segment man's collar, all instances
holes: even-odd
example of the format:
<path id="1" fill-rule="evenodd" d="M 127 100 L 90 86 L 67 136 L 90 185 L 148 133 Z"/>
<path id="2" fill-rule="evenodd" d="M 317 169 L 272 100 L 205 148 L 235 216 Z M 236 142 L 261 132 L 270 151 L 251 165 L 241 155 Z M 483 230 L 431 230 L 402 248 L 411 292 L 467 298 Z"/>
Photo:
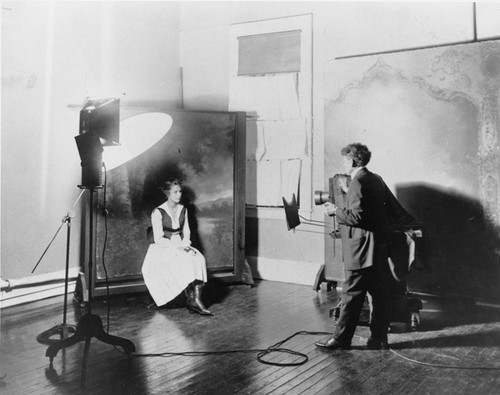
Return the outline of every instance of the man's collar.
<path id="1" fill-rule="evenodd" d="M 352 180 L 353 179 L 354 179 L 357 174 L 358 174 L 360 170 L 365 169 L 365 167 L 363 166 L 361 167 L 355 168 L 350 175 Z"/>

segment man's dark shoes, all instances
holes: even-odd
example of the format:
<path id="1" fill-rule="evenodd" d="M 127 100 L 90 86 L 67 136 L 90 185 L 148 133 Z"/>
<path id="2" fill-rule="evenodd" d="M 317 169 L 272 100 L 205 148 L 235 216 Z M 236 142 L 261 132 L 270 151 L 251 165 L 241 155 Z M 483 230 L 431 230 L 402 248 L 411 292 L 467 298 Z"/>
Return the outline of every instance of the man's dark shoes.
<path id="1" fill-rule="evenodd" d="M 334 350 L 348 350 L 352 347 L 349 345 L 345 345 L 335 340 L 334 337 L 332 337 L 325 341 L 319 341 L 315 343 L 316 346 L 323 349 Z"/>
<path id="2" fill-rule="evenodd" d="M 387 340 L 381 340 L 370 337 L 367 342 L 367 349 L 370 350 L 388 350 L 390 349 Z"/>

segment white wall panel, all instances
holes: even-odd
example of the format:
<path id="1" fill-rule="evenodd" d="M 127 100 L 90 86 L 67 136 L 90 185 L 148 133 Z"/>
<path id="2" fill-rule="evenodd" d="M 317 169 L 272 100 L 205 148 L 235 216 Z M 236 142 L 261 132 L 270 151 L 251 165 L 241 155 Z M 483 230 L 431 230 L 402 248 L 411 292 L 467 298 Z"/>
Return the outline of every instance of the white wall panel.
<path id="1" fill-rule="evenodd" d="M 461 42 L 473 39 L 473 8 L 472 3 L 418 3 L 396 2 L 340 2 L 332 5 L 332 12 L 319 13 L 318 16 L 324 20 L 325 58 L 331 58 L 374 53 Z"/>
<path id="2" fill-rule="evenodd" d="M 478 39 L 480 40 L 485 39 L 500 38 L 500 3 L 496 2 L 480 2 L 476 4 L 477 32 Z"/>

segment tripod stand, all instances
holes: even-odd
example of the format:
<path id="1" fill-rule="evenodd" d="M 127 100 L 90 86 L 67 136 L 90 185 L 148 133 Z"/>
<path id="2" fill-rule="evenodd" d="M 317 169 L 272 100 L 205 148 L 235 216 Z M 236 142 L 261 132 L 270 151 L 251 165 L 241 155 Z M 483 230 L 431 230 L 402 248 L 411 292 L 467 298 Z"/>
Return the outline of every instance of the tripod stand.
<path id="1" fill-rule="evenodd" d="M 69 347 L 81 341 L 85 341 L 84 352 L 82 363 L 82 382 L 85 382 L 86 370 L 86 366 L 92 336 L 103 342 L 114 346 L 118 346 L 122 348 L 127 355 L 135 352 L 135 346 L 130 340 L 108 334 L 104 330 L 101 318 L 98 315 L 92 314 L 92 286 L 94 263 L 94 219 L 94 196 L 97 187 L 93 186 L 90 187 L 80 186 L 80 188 L 89 189 L 90 197 L 90 226 L 88 276 L 90 285 L 88 291 L 88 298 L 87 313 L 82 316 L 77 325 L 76 332 L 70 337 L 53 342 L 46 351 L 46 356 L 50 358 L 50 367 L 53 368 L 53 360 L 59 350 Z"/>
<path id="2" fill-rule="evenodd" d="M 50 344 L 56 341 L 56 340 L 50 338 L 55 334 L 59 334 L 61 340 L 67 338 L 70 332 L 75 333 L 77 328 L 73 325 L 68 325 L 66 321 L 67 313 L 67 300 L 69 276 L 69 257 L 70 245 L 71 223 L 71 218 L 75 216 L 72 210 L 77 204 L 84 192 L 83 190 L 78 197 L 72 207 L 72 208 L 63 219 L 62 224 L 60 225 L 52 239 L 34 267 L 31 273 L 35 271 L 38 266 L 55 239 L 64 224 L 67 223 L 67 233 L 66 254 L 65 277 L 64 305 L 63 316 L 63 323 L 55 326 L 43 332 L 37 336 L 37 341 L 42 344 Z"/>
<path id="3" fill-rule="evenodd" d="M 75 333 L 77 328 L 73 325 L 68 325 L 66 321 L 67 317 L 67 301 L 68 293 L 69 271 L 69 255 L 70 241 L 71 219 L 72 215 L 71 210 L 64 219 L 62 224 L 67 223 L 67 236 L 66 255 L 65 278 L 64 301 L 63 319 L 63 323 L 55 326 L 48 330 L 43 332 L 37 336 L 37 341 L 42 344 L 52 344 L 55 340 L 50 338 L 55 334 L 59 334 L 60 339 L 68 338 L 70 332 Z M 56 234 L 58 233 L 61 227 L 60 227 Z"/>

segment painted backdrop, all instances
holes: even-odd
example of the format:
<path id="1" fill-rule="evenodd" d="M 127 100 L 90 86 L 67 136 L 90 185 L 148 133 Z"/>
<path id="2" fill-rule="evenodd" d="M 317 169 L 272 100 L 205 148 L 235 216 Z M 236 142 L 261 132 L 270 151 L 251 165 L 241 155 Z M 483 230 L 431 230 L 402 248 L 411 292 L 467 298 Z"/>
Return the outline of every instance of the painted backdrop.
<path id="1" fill-rule="evenodd" d="M 235 245 L 238 241 L 235 232 L 238 228 L 236 210 L 239 199 L 238 194 L 235 160 L 238 156 L 237 117 L 236 113 L 181 111 L 172 111 L 173 125 L 164 137 L 150 149 L 130 161 L 107 172 L 107 184 L 106 193 L 100 192 L 97 225 L 97 280 L 104 280 L 103 254 L 110 280 L 123 280 L 140 277 L 142 264 L 148 247 L 145 231 L 150 224 L 150 216 L 153 209 L 166 200 L 160 188 L 168 178 L 179 178 L 183 184 L 183 203 L 188 209 L 192 244 L 205 255 L 210 270 L 232 270 L 235 264 L 234 257 Z M 106 222 L 103 216 L 104 198 L 108 212 L 106 237 Z M 244 146 L 241 156 L 244 161 Z"/>
<path id="2" fill-rule="evenodd" d="M 325 112 L 325 179 L 340 171 L 340 149 L 350 142 L 366 143 L 373 153 L 369 168 L 382 176 L 401 202 L 423 225 L 429 241 L 429 255 L 426 260 L 432 272 L 414 270 L 409 279 L 411 289 L 500 301 L 500 151 L 498 130 L 500 86 L 500 42 L 488 42 L 398 53 L 329 61 L 327 66 Z"/>

